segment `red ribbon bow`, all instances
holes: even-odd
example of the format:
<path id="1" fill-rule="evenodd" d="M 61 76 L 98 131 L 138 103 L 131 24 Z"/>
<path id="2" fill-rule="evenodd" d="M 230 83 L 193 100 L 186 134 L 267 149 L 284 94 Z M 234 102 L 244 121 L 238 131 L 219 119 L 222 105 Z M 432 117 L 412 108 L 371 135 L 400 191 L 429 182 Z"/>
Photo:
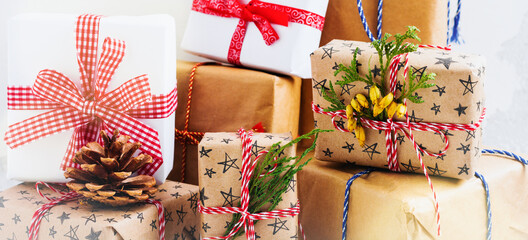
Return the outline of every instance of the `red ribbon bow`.
<path id="1" fill-rule="evenodd" d="M 52 134 L 67 130 L 74 129 L 73 136 L 69 143 L 61 168 L 72 167 L 79 167 L 71 161 L 76 151 L 89 142 L 94 141 L 98 138 L 100 128 L 110 132 L 117 128 L 123 135 L 129 135 L 133 141 L 141 142 L 141 151 L 152 156 L 154 161 L 140 170 L 141 174 L 154 174 L 163 162 L 160 143 L 157 131 L 134 118 L 165 118 L 174 112 L 177 102 L 176 88 L 168 95 L 151 96 L 147 75 L 141 75 L 126 82 L 111 92 L 106 92 L 110 80 L 123 58 L 125 51 L 125 42 L 120 40 L 111 38 L 105 38 L 100 59 L 97 65 L 97 54 L 98 28 L 101 16 L 87 15 L 80 15 L 77 20 L 77 55 L 79 67 L 81 74 L 81 90 L 77 87 L 73 81 L 58 71 L 46 69 L 39 72 L 32 88 L 26 87 L 8 87 L 8 105 L 11 110 L 29 109 L 34 110 L 53 109 L 47 112 L 11 125 L 5 135 L 5 141 L 9 147 L 14 148 Z"/>
<path id="2" fill-rule="evenodd" d="M 297 216 L 300 212 L 300 205 L 299 201 L 295 207 L 267 212 L 251 213 L 248 211 L 250 198 L 249 189 L 249 183 L 257 162 L 259 158 L 267 153 L 269 151 L 262 151 L 252 162 L 251 158 L 252 136 L 253 132 L 249 131 L 249 132 L 241 128 L 238 132 L 242 141 L 242 179 L 241 186 L 242 190 L 241 197 L 241 207 L 204 207 L 198 202 L 198 207 L 201 214 L 233 214 L 237 213 L 242 215 L 239 220 L 225 237 L 212 237 L 202 238 L 205 240 L 229 239 L 232 237 L 244 226 L 247 240 L 256 240 L 256 235 L 254 227 L 254 221 L 261 220 Z"/>
<path id="3" fill-rule="evenodd" d="M 317 14 L 304 10 L 281 5 L 264 2 L 257 0 L 252 0 L 246 5 L 240 3 L 239 0 L 194 0 L 192 10 L 206 14 L 224 17 L 240 19 L 234 33 L 229 47 L 227 60 L 232 64 L 241 65 L 240 59 L 241 51 L 247 28 L 247 22 L 253 22 L 261 33 L 266 45 L 271 45 L 279 39 L 279 36 L 271 24 L 272 23 L 284 26 L 288 26 L 288 22 L 293 22 L 306 25 L 317 29 L 322 30 L 325 18 Z"/>

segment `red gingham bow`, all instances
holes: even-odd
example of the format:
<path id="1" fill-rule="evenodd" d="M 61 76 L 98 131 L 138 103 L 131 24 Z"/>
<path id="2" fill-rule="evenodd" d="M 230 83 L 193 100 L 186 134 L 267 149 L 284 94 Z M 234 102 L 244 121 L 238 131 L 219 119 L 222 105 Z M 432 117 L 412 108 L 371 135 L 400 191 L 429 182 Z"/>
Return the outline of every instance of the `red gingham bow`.
<path id="1" fill-rule="evenodd" d="M 111 38 L 105 38 L 100 59 L 97 64 L 97 50 L 100 16 L 90 15 L 82 15 L 77 18 L 76 38 L 77 56 L 81 78 L 81 90 L 77 87 L 73 81 L 58 71 L 46 69 L 39 72 L 32 88 L 28 87 L 8 87 L 8 108 L 14 110 L 28 109 L 35 110 L 52 109 L 52 110 L 11 125 L 5 135 L 5 141 L 9 147 L 14 148 L 46 136 L 74 128 L 73 135 L 69 143 L 61 168 L 72 167 L 79 167 L 71 161 L 75 152 L 87 143 L 98 139 L 98 132 L 100 128 L 110 132 L 118 128 L 120 133 L 130 136 L 132 140 L 142 143 L 141 151 L 152 156 L 154 161 L 140 170 L 140 174 L 154 174 L 163 162 L 160 144 L 157 131 L 135 118 L 164 118 L 175 112 L 177 95 L 176 88 L 168 95 L 161 95 L 151 96 L 147 75 L 141 75 L 126 82 L 111 92 L 106 92 L 108 84 L 117 68 L 121 62 L 125 53 L 125 42 L 120 40 Z"/>
<path id="2" fill-rule="evenodd" d="M 232 64 L 241 65 L 240 60 L 241 51 L 247 28 L 248 22 L 254 22 L 261 33 L 266 45 L 271 45 L 279 39 L 279 36 L 270 23 L 288 26 L 288 22 L 293 22 L 306 25 L 317 29 L 322 30 L 325 18 L 317 14 L 304 10 L 276 4 L 264 2 L 257 0 L 252 0 L 246 5 L 240 3 L 239 0 L 194 0 L 192 10 L 211 15 L 230 18 L 232 17 L 240 19 L 234 33 L 229 47 L 227 60 Z"/>
<path id="3" fill-rule="evenodd" d="M 241 186 L 242 190 L 241 197 L 241 207 L 204 207 L 198 202 L 198 207 L 201 214 L 241 214 L 241 218 L 234 226 L 226 236 L 220 237 L 211 237 L 203 238 L 203 240 L 224 239 L 228 239 L 232 237 L 244 226 L 247 240 L 256 240 L 256 235 L 254 227 L 254 221 L 268 219 L 279 218 L 298 215 L 300 212 L 300 204 L 298 201 L 296 206 L 291 208 L 279 210 L 275 210 L 267 212 L 251 213 L 248 211 L 250 198 L 249 189 L 249 183 L 258 159 L 267 153 L 267 151 L 263 151 L 251 162 L 252 133 L 251 131 L 247 131 L 242 128 L 238 131 L 242 141 L 242 179 Z"/>
<path id="4" fill-rule="evenodd" d="M 399 163 L 397 157 L 397 141 L 394 137 L 395 130 L 401 131 L 412 142 L 424 174 L 433 193 L 437 226 L 437 233 L 440 237 L 440 221 L 439 206 L 436 193 L 429 175 L 423 162 L 422 154 L 430 156 L 440 156 L 444 155 L 449 147 L 449 142 L 447 136 L 440 130 L 445 130 L 462 131 L 466 130 L 470 131 L 478 129 L 481 125 L 484 118 L 486 109 L 484 108 L 478 122 L 470 124 L 434 123 L 416 122 L 411 122 L 407 112 L 405 122 L 389 120 L 385 121 L 381 121 L 362 118 L 359 119 L 364 127 L 372 129 L 385 131 L 386 137 L 387 160 L 390 171 L 400 172 Z M 433 153 L 423 149 L 416 142 L 412 131 L 428 131 L 438 133 L 444 139 L 445 145 L 443 149 L 438 153 Z M 409 72 L 408 53 L 404 53 L 396 56 L 392 59 L 389 65 L 390 92 L 395 93 L 397 82 L 398 64 L 405 58 L 403 74 L 404 81 L 407 80 L 408 70 Z M 323 108 L 312 103 L 312 110 L 316 113 L 327 115 L 332 117 L 332 122 L 335 128 L 342 132 L 349 132 L 349 130 L 341 127 L 334 121 L 336 117 L 347 119 L 345 111 L 341 110 L 333 112 L 326 112 Z M 431 45 L 419 45 L 419 47 L 435 48 L 445 50 L 452 50 L 448 47 L 444 47 Z"/>

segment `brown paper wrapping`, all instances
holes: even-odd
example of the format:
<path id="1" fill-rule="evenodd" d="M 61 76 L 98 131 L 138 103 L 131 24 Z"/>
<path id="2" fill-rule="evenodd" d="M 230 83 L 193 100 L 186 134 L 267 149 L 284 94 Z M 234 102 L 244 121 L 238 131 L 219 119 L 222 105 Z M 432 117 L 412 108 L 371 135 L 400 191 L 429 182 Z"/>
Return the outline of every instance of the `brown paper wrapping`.
<path id="1" fill-rule="evenodd" d="M 432 0 L 428 1 L 414 0 L 385 0 L 383 3 L 382 28 L 382 34 L 389 33 L 393 34 L 405 32 L 407 26 L 416 26 L 421 30 L 420 37 L 422 40 L 421 44 L 445 45 L 447 38 L 447 0 Z M 323 30 L 321 40 L 321 46 L 325 45 L 333 39 L 340 39 L 362 41 L 366 42 L 370 41 L 363 27 L 356 4 L 352 4 L 348 1 L 344 0 L 330 0 L 328 6 Z M 376 36 L 377 14 L 377 7 L 378 1 L 374 0 L 367 0 L 362 2 L 365 16 L 371 32 Z"/>
<path id="2" fill-rule="evenodd" d="M 431 88 L 417 90 L 416 93 L 424 99 L 425 103 L 417 104 L 408 101 L 408 111 L 411 121 L 426 122 L 467 124 L 477 122 L 483 110 L 484 94 L 483 88 L 484 66 L 484 61 L 482 57 L 432 49 L 421 49 L 408 55 L 410 69 L 424 70 L 429 73 L 436 73 L 435 86 Z M 377 55 L 373 55 L 375 51 L 368 43 L 351 41 L 334 40 L 327 45 L 316 50 L 312 56 L 313 86 L 314 103 L 324 108 L 329 107 L 329 102 L 322 97 L 321 89 L 329 87 L 329 81 L 335 86 L 336 93 L 348 104 L 358 92 L 368 96 L 368 91 L 364 82 L 355 82 L 342 88 L 334 83 L 342 79 L 342 73 L 334 77 L 335 65 L 341 63 L 349 66 L 353 56 L 352 52 L 358 47 L 362 51 L 357 57 L 360 75 L 364 76 L 368 70 L 368 65 L 372 70 L 379 64 Z M 348 161 L 361 165 L 387 168 L 387 152 L 385 142 L 385 133 L 377 130 L 366 129 L 366 146 L 362 148 L 352 134 L 340 132 L 321 133 L 318 138 L 315 156 L 321 160 L 344 162 Z M 475 161 L 480 157 L 481 128 L 474 131 L 447 131 L 450 146 L 444 157 L 432 157 L 425 155 L 423 158 L 429 174 L 464 179 L 471 178 L 474 173 Z M 410 140 L 404 137 L 402 132 L 396 131 L 396 136 L 398 140 L 398 158 L 402 171 L 415 172 L 420 172 L 420 164 L 413 146 Z M 433 132 L 423 132 L 413 131 L 416 141 L 429 151 L 437 153 L 444 148 L 443 137 Z M 329 116 L 321 114 L 314 114 L 317 127 L 323 129 L 335 129 Z M 403 67 L 399 72 L 398 79 L 402 85 L 402 80 Z M 336 119 L 338 124 L 346 124 L 346 119 Z M 466 172 L 459 169 L 464 166 L 470 169 Z M 399 96 L 398 90 L 395 96 Z"/>
<path id="3" fill-rule="evenodd" d="M 408 26 L 417 26 L 420 30 L 421 44 L 442 45 L 446 45 L 447 35 L 447 0 L 441 0 L 421 1 L 419 0 L 386 0 L 383 2 L 382 33 L 389 33 L 393 34 L 406 32 Z M 320 42 L 320 46 L 325 45 L 333 39 L 340 39 L 371 42 L 364 30 L 356 5 L 346 0 L 330 0 L 325 19 L 325 24 Z M 314 128 L 312 110 L 311 111 L 312 96 L 311 79 L 303 79 L 299 133 L 299 135 L 307 133 Z M 377 16 L 377 0 L 368 0 L 362 2 L 365 16 L 372 34 L 376 34 Z M 313 143 L 307 139 L 300 142 L 300 146 L 306 147 Z"/>
<path id="4" fill-rule="evenodd" d="M 299 135 L 303 135 L 309 132 L 314 129 L 314 118 L 311 106 L 313 98 L 312 95 L 312 79 L 302 79 L 301 98 L 299 129 Z M 297 145 L 302 148 L 307 148 L 313 143 L 313 139 L 303 139 Z"/>
<path id="5" fill-rule="evenodd" d="M 207 65 L 198 68 L 194 82 L 191 105 L 189 131 L 204 132 L 235 132 L 241 127 L 249 129 L 261 121 L 267 132 L 276 133 L 289 132 L 298 133 L 301 78 L 266 73 L 259 71 L 227 66 Z M 185 123 L 185 115 L 189 85 L 189 74 L 195 63 L 182 61 L 178 61 L 177 71 L 178 87 L 178 106 L 176 113 L 175 128 L 183 131 Z M 192 145 L 187 145 L 187 153 L 185 182 L 198 185 L 197 166 L 197 147 Z M 175 155 L 173 171 L 169 175 L 170 180 L 180 180 L 181 166 L 181 142 L 175 141 Z"/>
<path id="6" fill-rule="evenodd" d="M 204 207 L 215 207 L 238 206 L 241 194 L 242 145 L 240 139 L 236 133 L 206 133 L 198 147 L 201 151 L 199 158 L 200 198 Z M 288 239 L 297 235 L 297 216 L 283 218 L 263 220 L 256 222 L 255 227 L 256 234 L 263 239 Z M 205 237 L 224 236 L 226 229 L 226 223 L 230 222 L 232 218 L 232 214 L 228 214 L 210 215 L 202 214 L 202 226 L 209 226 L 201 228 L 201 236 Z M 274 144 L 278 142 L 282 145 L 292 140 L 291 134 L 281 134 L 255 133 L 252 139 L 253 143 L 252 148 L 252 158 L 253 160 L 260 151 L 267 150 Z M 286 192 L 282 196 L 283 200 L 278 205 L 276 209 L 282 209 L 294 207 L 297 202 L 297 186 L 295 178 Z M 295 149 L 291 147 L 284 150 L 285 156 L 295 156 Z M 246 239 L 245 234 L 235 239 Z"/>
<path id="7" fill-rule="evenodd" d="M 138 204 L 116 208 L 108 207 L 96 207 L 86 203 L 81 203 L 77 200 L 52 207 L 42 220 L 38 235 L 39 239 L 146 239 L 159 239 L 159 226 L 157 208 L 152 204 Z M 185 184 L 168 181 L 159 186 L 159 191 L 155 194 L 154 199 L 160 200 L 164 206 L 166 227 L 165 232 L 166 239 L 199 239 L 199 213 L 196 206 L 198 199 L 198 187 Z M 24 183 L 8 189 L 0 193 L 0 239 L 28 239 L 27 231 L 31 223 L 32 216 L 36 210 L 48 201 L 40 196 L 35 189 L 35 183 Z M 41 192 L 49 197 L 60 197 L 60 195 L 43 186 Z"/>
<path id="8" fill-rule="evenodd" d="M 436 236 L 435 210 L 431 191 L 424 176 L 414 174 L 396 173 L 380 170 L 358 178 L 352 183 L 349 203 L 347 239 L 486 239 L 487 227 L 487 211 L 484 188 L 481 181 L 475 177 L 468 180 L 463 180 L 435 177 L 431 178 L 439 198 L 439 202 L 442 234 L 440 238 Z M 301 223 L 308 239 L 341 239 L 344 195 L 347 181 L 355 174 L 365 169 L 348 164 L 327 162 L 314 160 L 299 173 L 299 195 L 301 203 Z M 477 171 L 485 177 L 489 185 L 492 215 L 492 239 L 528 239 L 528 226 L 526 222 L 528 211 L 525 201 L 528 197 L 528 171 L 522 164 L 512 159 L 497 156 L 483 155 Z"/>

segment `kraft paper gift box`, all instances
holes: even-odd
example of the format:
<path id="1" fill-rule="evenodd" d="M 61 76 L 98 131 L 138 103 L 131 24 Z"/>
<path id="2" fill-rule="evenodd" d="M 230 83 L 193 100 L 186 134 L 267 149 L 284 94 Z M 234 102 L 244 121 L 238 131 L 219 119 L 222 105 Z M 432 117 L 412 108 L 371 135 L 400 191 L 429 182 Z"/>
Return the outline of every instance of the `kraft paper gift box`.
<path id="1" fill-rule="evenodd" d="M 328 0 L 293 0 L 289 1 L 279 0 L 254 1 L 244 0 L 229 1 L 209 0 L 194 0 L 192 10 L 190 14 L 182 43 L 183 49 L 200 56 L 216 60 L 259 69 L 307 78 L 311 76 L 310 65 L 308 56 L 314 49 L 318 48 L 325 15 Z"/>
<path id="2" fill-rule="evenodd" d="M 140 93 L 136 92 L 129 92 L 114 98 L 122 103 L 113 106 L 116 111 L 125 114 L 154 129 L 157 133 L 161 148 L 161 155 L 155 156 L 158 162 L 160 156 L 165 160 L 154 175 L 159 183 L 164 181 L 172 168 L 174 137 L 173 129 L 174 123 L 174 110 L 176 102 L 176 57 L 174 19 L 167 15 L 151 15 L 134 17 L 121 16 L 109 17 L 101 17 L 98 29 L 97 58 L 93 63 L 100 63 L 103 45 L 107 37 L 124 41 L 126 48 L 121 62 L 113 75 L 104 94 L 108 94 L 117 89 L 132 78 L 146 74 L 153 103 L 161 96 L 170 97 L 163 107 L 151 111 L 141 112 L 141 108 L 149 104 L 148 100 L 138 107 L 134 100 Z M 16 16 L 9 23 L 8 76 L 8 94 L 16 93 L 18 87 L 30 89 L 34 84 L 40 71 L 44 69 L 53 69 L 63 74 L 81 90 L 81 76 L 77 59 L 76 34 L 77 15 L 57 14 L 28 14 Z M 31 181 L 66 182 L 60 166 L 75 129 L 70 125 L 65 130 L 8 150 L 8 177 L 23 181 Z M 36 110 L 15 110 L 10 106 L 7 114 L 9 126 L 64 106 L 55 104 L 53 107 Z M 108 116 L 114 122 L 110 124 L 105 120 L 106 126 L 113 130 L 114 126 L 129 122 L 124 116 Z M 118 109 L 130 103 L 132 107 L 127 113 Z M 17 98 L 9 95 L 8 104 L 17 104 Z M 77 111 L 77 117 L 85 119 L 89 116 Z M 98 117 L 100 107 L 92 107 Z M 139 129 L 138 124 L 133 122 L 131 129 Z M 105 71 L 101 69 L 99 79 L 103 79 Z M 120 128 L 122 134 L 129 135 L 124 129 Z M 37 129 L 29 133 L 37 135 Z M 145 148 L 147 141 L 141 141 Z M 93 29 L 97 28 L 97 24 L 92 24 Z M 113 52 L 112 58 L 119 54 Z M 95 79 L 94 75 L 86 74 Z M 81 35 L 86 37 L 96 35 Z M 150 117 L 142 118 L 145 114 Z M 74 93 L 79 90 L 70 90 Z"/>
<path id="3" fill-rule="evenodd" d="M 423 44 L 444 45 L 447 40 L 447 22 L 448 18 L 447 9 L 447 0 L 441 0 L 423 1 L 417 0 L 383 0 L 382 17 L 382 34 L 388 33 L 393 34 L 404 32 L 407 26 L 415 26 L 421 30 L 420 35 Z M 345 0 L 329 0 L 326 17 L 321 39 L 321 46 L 326 44 L 334 39 L 352 40 L 369 42 L 370 40 L 365 31 L 359 14 L 357 5 Z M 377 38 L 377 13 L 378 1 L 373 0 L 362 1 L 364 15 L 372 34 Z"/>
<path id="4" fill-rule="evenodd" d="M 199 146 L 202 151 L 199 158 L 199 178 L 200 196 L 201 204 L 205 207 L 237 207 L 240 201 L 241 189 L 242 151 L 242 145 L 240 137 L 235 133 L 206 133 Z M 263 220 L 255 221 L 255 229 L 256 235 L 263 239 L 286 239 L 298 237 L 297 228 L 298 220 L 297 216 Z M 224 236 L 226 223 L 230 222 L 232 218 L 232 214 L 224 214 L 214 215 L 202 214 L 201 219 L 202 225 L 201 234 L 202 238 L 209 237 Z M 274 144 L 280 142 L 282 146 L 292 140 L 291 134 L 282 134 L 254 133 L 252 140 L 251 157 L 253 160 L 261 151 L 268 150 Z M 297 202 L 297 182 L 294 178 L 287 190 L 282 196 L 282 200 L 274 210 L 279 210 L 294 207 Z M 295 150 L 292 146 L 284 150 L 284 156 L 295 156 Z M 245 234 L 234 239 L 246 239 Z"/>
<path id="5" fill-rule="evenodd" d="M 447 34 L 447 2 L 444 0 L 424 1 L 410 0 L 383 0 L 382 31 L 383 34 L 388 33 L 393 34 L 405 32 L 407 26 L 416 26 L 420 31 L 421 44 L 443 45 L 446 44 Z M 330 0 L 328 6 L 320 44 L 322 46 L 334 39 L 352 40 L 370 42 L 365 31 L 360 18 L 357 5 L 343 0 Z M 312 94 L 311 79 L 303 79 L 303 84 L 301 108 L 300 135 L 307 133 L 314 128 L 313 117 L 311 113 Z M 374 0 L 370 1 L 362 1 L 364 14 L 369 27 L 372 34 L 376 35 L 377 17 L 377 1 Z M 309 141 L 304 140 L 300 143 L 304 146 L 309 146 Z"/>
<path id="6" fill-rule="evenodd" d="M 215 65 L 204 65 L 197 68 L 193 86 L 190 110 L 188 132 L 235 132 L 241 127 L 250 129 L 259 122 L 263 125 L 265 131 L 271 133 L 298 132 L 301 79 L 293 77 L 234 67 Z M 188 97 L 189 81 L 191 69 L 196 63 L 178 61 L 177 74 L 179 94 L 179 106 L 176 111 L 176 121 L 175 128 L 184 131 Z M 197 145 L 187 143 L 186 150 L 185 182 L 198 185 L 198 150 Z M 168 179 L 181 181 L 182 157 L 182 144 L 180 140 L 175 140 L 174 167 Z"/>
<path id="7" fill-rule="evenodd" d="M 441 236 L 438 237 L 432 193 L 424 176 L 404 173 L 395 173 L 384 170 L 376 170 L 353 181 L 351 185 L 346 235 L 346 239 L 486 239 L 487 229 L 487 209 L 485 192 L 482 181 L 475 177 L 465 180 L 431 177 L 439 200 Z M 341 239 L 345 188 L 348 180 L 357 173 L 366 169 L 348 164 L 313 160 L 298 175 L 299 197 L 301 201 L 301 223 L 308 239 Z M 525 166 L 513 159 L 506 157 L 483 154 L 477 171 L 485 177 L 489 187 L 492 218 L 492 239 L 528 239 L 528 227 L 525 223 L 528 215 L 528 208 L 524 202 L 527 197 L 528 172 Z"/>
<path id="8" fill-rule="evenodd" d="M 415 93 L 423 99 L 424 103 L 418 104 L 407 101 L 407 110 L 411 122 L 430 123 L 446 123 L 470 125 L 478 122 L 483 113 L 484 93 L 483 87 L 485 66 L 483 57 L 435 49 L 420 48 L 417 52 L 409 53 L 408 57 L 410 68 L 419 78 L 424 73 L 436 73 L 435 81 L 429 81 L 437 85 L 430 88 L 418 89 Z M 317 50 L 312 54 L 313 74 L 313 90 L 314 104 L 324 109 L 331 105 L 322 97 L 322 89 L 328 89 L 330 82 L 335 87 L 335 91 L 347 105 L 358 92 L 369 97 L 366 83 L 356 82 L 341 87 L 335 82 L 342 79 L 343 72 L 334 77 L 336 63 L 349 66 L 353 58 L 353 51 L 358 47 L 362 53 L 357 55 L 360 76 L 367 74 L 368 69 L 379 68 L 378 55 L 373 55 L 376 51 L 368 43 L 351 41 L 335 40 Z M 365 147 L 361 147 L 353 134 L 337 131 L 320 134 L 315 151 L 316 158 L 327 161 L 352 162 L 360 165 L 387 168 L 387 154 L 385 133 L 365 127 L 366 138 Z M 473 131 L 442 130 L 449 140 L 449 146 L 445 155 L 440 157 L 432 157 L 424 154 L 423 159 L 429 174 L 455 178 L 467 179 L 473 176 L 477 161 L 480 155 L 481 127 Z M 421 166 L 412 143 L 401 131 L 395 131 L 394 135 L 397 141 L 397 157 L 401 170 L 421 173 Z M 446 144 L 442 136 L 436 132 L 420 131 L 413 131 L 417 144 L 432 153 L 439 153 Z M 335 129 L 330 116 L 314 113 L 316 127 L 323 129 Z M 398 85 L 403 85 L 403 68 L 398 74 Z M 336 124 L 346 126 L 347 120 L 336 117 Z M 470 171 L 461 173 L 459 167 L 467 167 Z M 403 117 L 397 121 L 406 121 Z M 399 89 L 394 96 L 399 96 Z"/>
<path id="9" fill-rule="evenodd" d="M 43 216 L 38 233 L 38 239 L 159 239 L 159 224 L 157 208 L 152 204 L 143 203 L 120 207 L 112 207 L 96 206 L 76 200 L 54 206 Z M 196 207 L 198 199 L 198 187 L 186 184 L 167 181 L 158 187 L 159 191 L 155 194 L 154 199 L 161 201 L 165 211 L 164 215 L 166 224 L 165 233 L 165 239 L 197 239 L 199 235 L 199 213 Z M 28 237 L 28 232 L 34 212 L 49 201 L 38 194 L 35 188 L 35 183 L 22 183 L 0 193 L 0 238 L 23 239 Z M 48 197 L 59 197 L 62 196 L 40 185 L 41 192 Z M 66 192 L 67 189 L 57 188 Z"/>

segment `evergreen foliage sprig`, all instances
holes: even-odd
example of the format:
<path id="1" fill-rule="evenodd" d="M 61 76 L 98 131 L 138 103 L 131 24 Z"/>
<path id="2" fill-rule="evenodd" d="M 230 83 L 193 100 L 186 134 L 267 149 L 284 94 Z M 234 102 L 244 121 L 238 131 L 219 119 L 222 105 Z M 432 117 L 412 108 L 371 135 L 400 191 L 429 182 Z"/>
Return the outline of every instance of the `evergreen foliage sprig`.
<path id="1" fill-rule="evenodd" d="M 357 66 L 357 59 L 358 49 L 354 50 L 353 59 L 348 67 L 343 64 L 339 64 L 338 68 L 334 73 L 335 76 L 343 72 L 342 79 L 335 84 L 342 86 L 355 82 L 363 82 L 371 86 L 377 86 L 380 90 L 382 95 L 386 95 L 386 80 L 389 68 L 390 60 L 396 56 L 402 54 L 416 51 L 419 45 L 408 42 L 408 40 L 414 40 L 421 41 L 417 34 L 419 31 L 415 26 L 409 26 L 407 30 L 404 34 L 395 34 L 391 41 L 392 34 L 386 34 L 381 38 L 371 43 L 378 53 L 380 73 L 379 81 L 375 78 L 369 63 L 368 72 L 363 78 L 359 73 Z M 421 104 L 424 100 L 414 94 L 418 89 L 431 87 L 435 85 L 434 83 L 429 83 L 429 81 L 434 80 L 436 76 L 434 73 L 428 73 L 424 72 L 417 82 L 415 82 L 417 78 L 417 72 L 411 69 L 408 82 L 404 82 L 401 94 L 394 101 L 398 103 L 402 103 L 404 99 L 408 99 L 412 102 Z M 331 111 L 344 110 L 347 106 L 340 101 L 333 85 L 330 82 L 328 90 L 322 89 L 323 98 L 332 104 L 324 111 Z"/>
<path id="2" fill-rule="evenodd" d="M 261 211 L 273 211 L 282 200 L 282 195 L 287 190 L 290 183 L 293 179 L 296 173 L 311 161 L 311 158 L 303 162 L 304 157 L 310 152 L 314 150 L 316 141 L 319 133 L 333 131 L 329 130 L 314 129 L 310 132 L 297 138 L 282 146 L 280 142 L 273 144 L 268 153 L 259 159 L 256 165 L 248 186 L 250 199 L 248 211 L 254 213 Z M 286 156 L 281 157 L 285 149 L 293 146 L 297 143 L 304 139 L 309 139 L 314 135 L 314 140 L 311 146 L 308 148 L 299 156 L 290 157 Z M 225 235 L 227 235 L 234 227 L 241 217 L 241 214 L 233 214 L 233 217 L 227 228 Z M 232 238 L 242 235 L 244 233 L 243 228 Z M 237 206 L 240 207 L 240 201 Z"/>

